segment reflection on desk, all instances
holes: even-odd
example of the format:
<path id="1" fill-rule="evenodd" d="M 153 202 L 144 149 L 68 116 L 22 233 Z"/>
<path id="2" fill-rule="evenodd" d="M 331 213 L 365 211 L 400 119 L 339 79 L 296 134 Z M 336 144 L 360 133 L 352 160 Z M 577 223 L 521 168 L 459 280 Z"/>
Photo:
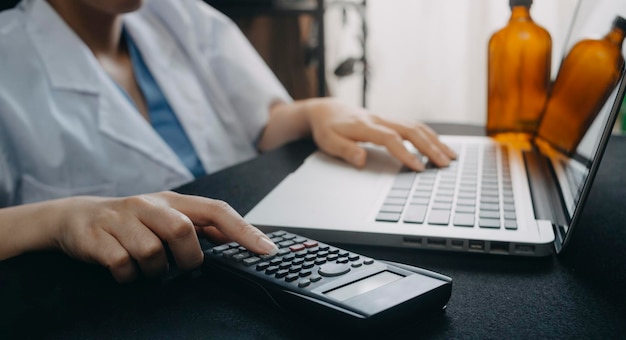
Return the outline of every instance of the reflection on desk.
<path id="1" fill-rule="evenodd" d="M 559 256 L 536 259 L 351 246 L 342 247 L 367 256 L 409 264 L 442 273 L 453 278 L 454 286 L 446 313 L 425 322 L 390 331 L 390 338 L 618 338 L 626 334 L 626 263 L 622 257 L 626 248 L 626 212 L 622 206 L 626 199 L 626 177 L 621 175 L 626 165 L 626 136 L 613 136 L 610 141 L 578 228 L 567 251 Z M 104 268 L 74 261 L 61 254 L 40 253 L 26 255 L 0 262 L 0 338 L 41 336 L 59 338 L 223 338 L 318 339 L 335 338 L 336 334 L 321 325 L 304 321 L 299 316 L 286 314 L 258 296 L 247 293 L 244 288 L 224 284 L 210 273 L 179 276 L 166 284 L 144 280 L 128 285 L 117 285 Z M 225 199 L 243 215 L 248 211 L 283 178 L 297 167 L 315 148 L 311 141 L 300 141 L 181 187 L 178 191 Z M 439 132 L 481 134 L 482 127 L 451 125 L 433 125 Z"/>

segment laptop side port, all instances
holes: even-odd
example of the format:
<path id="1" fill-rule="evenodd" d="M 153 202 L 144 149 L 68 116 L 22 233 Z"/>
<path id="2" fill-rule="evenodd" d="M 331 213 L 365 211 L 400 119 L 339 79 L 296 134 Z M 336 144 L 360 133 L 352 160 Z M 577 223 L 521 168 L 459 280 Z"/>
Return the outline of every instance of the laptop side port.
<path id="1" fill-rule="evenodd" d="M 484 246 L 484 241 L 474 240 L 469 240 L 469 247 L 468 245 L 469 250 L 478 251 L 483 251 L 485 247 Z"/>
<path id="2" fill-rule="evenodd" d="M 497 242 L 494 241 L 490 242 L 490 253 L 507 254 L 509 254 L 510 243 L 506 242 Z"/>
<path id="3" fill-rule="evenodd" d="M 452 239 L 451 242 L 451 247 L 457 249 L 462 249 L 464 245 L 464 241 L 462 240 Z"/>
<path id="4" fill-rule="evenodd" d="M 427 238 L 427 245 L 430 247 L 445 247 L 446 245 L 446 240 L 442 238 Z"/>
<path id="5" fill-rule="evenodd" d="M 515 244 L 514 248 L 514 252 L 517 254 L 526 255 L 533 255 L 535 252 L 535 247 L 534 245 L 526 244 Z"/>
<path id="6" fill-rule="evenodd" d="M 424 240 L 420 237 L 404 237 L 403 240 L 404 244 L 408 246 L 419 247 L 423 246 L 422 245 L 422 240 Z"/>

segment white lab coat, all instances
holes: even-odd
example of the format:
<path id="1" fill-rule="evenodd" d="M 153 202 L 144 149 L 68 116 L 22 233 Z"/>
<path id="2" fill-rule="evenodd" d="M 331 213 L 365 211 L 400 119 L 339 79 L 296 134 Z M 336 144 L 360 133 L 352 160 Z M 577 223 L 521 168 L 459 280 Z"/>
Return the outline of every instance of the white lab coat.
<path id="1" fill-rule="evenodd" d="M 14 9 L 0 13 L 0 207 L 75 195 L 123 196 L 169 189 L 193 180 L 193 176 L 169 147 L 114 84 L 87 47 L 44 0 L 27 0 Z M 198 0 L 153 0 L 146 2 L 141 9 L 124 16 L 125 25 L 188 135 L 206 171 L 212 172 L 256 156 L 254 145 L 266 121 L 271 103 L 277 100 L 287 101 L 291 100 L 282 86 L 231 20 Z"/>

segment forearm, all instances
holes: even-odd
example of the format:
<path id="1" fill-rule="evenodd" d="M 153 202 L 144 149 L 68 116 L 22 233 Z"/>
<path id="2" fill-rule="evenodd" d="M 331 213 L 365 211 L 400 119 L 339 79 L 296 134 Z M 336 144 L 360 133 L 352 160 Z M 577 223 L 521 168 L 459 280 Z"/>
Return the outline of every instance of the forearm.
<path id="1" fill-rule="evenodd" d="M 66 199 L 57 200 L 0 209 L 0 261 L 9 258 L 28 252 L 55 248 L 55 234 L 59 227 L 63 222 L 64 211 L 65 207 L 73 205 Z"/>
<path id="2" fill-rule="evenodd" d="M 286 103 L 280 103 L 273 105 L 270 109 L 270 117 L 257 144 L 257 147 L 262 153 L 285 144 L 291 141 L 306 137 L 311 135 L 311 128 L 308 116 L 317 99 L 309 99 Z"/>

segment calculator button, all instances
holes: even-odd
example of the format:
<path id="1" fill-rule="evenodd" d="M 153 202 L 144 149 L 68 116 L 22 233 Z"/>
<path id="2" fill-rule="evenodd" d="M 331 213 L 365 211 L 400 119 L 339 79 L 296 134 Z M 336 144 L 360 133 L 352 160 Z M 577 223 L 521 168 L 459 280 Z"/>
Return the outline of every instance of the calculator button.
<path id="1" fill-rule="evenodd" d="M 342 275 L 350 271 L 350 267 L 345 264 L 341 264 L 329 263 L 324 265 L 319 268 L 318 272 L 320 275 L 329 277 L 338 276 Z"/>
<path id="2" fill-rule="evenodd" d="M 286 232 L 284 231 L 277 231 L 271 234 L 274 236 L 281 236 L 286 234 Z"/>
<path id="3" fill-rule="evenodd" d="M 298 273 L 302 268 L 302 266 L 292 266 L 289 270 L 290 273 Z"/>
<path id="4" fill-rule="evenodd" d="M 295 259 L 291 262 L 295 265 L 301 265 L 304 261 L 304 259 L 302 258 L 297 258 Z"/>
<path id="5" fill-rule="evenodd" d="M 246 252 L 242 252 L 232 256 L 232 258 L 236 261 L 242 261 L 242 260 L 247 258 L 250 257 L 250 253 Z"/>
<path id="6" fill-rule="evenodd" d="M 288 275 L 288 271 L 284 269 L 282 270 L 277 271 L 275 276 L 277 277 L 275 278 L 282 278 Z"/>
<path id="7" fill-rule="evenodd" d="M 300 277 L 296 274 L 289 274 L 285 277 L 285 281 L 290 282 L 294 281 Z"/>
<path id="8" fill-rule="evenodd" d="M 262 262 L 258 264 L 257 263 L 256 270 L 258 270 L 259 271 L 267 269 L 269 266 L 270 265 L 269 262 Z"/>
<path id="9" fill-rule="evenodd" d="M 271 259 L 275 257 L 275 255 L 264 254 L 262 255 L 258 255 L 259 258 L 265 261 L 269 261 Z"/>
<path id="10" fill-rule="evenodd" d="M 348 258 L 341 258 L 336 261 L 338 263 L 345 263 L 349 262 Z"/>
<path id="11" fill-rule="evenodd" d="M 324 257 L 328 255 L 328 252 L 326 251 L 321 251 L 317 253 L 317 257 Z"/>
<path id="12" fill-rule="evenodd" d="M 307 241 L 307 239 L 302 237 L 297 237 L 292 240 L 296 243 L 303 243 Z"/>
<path id="13" fill-rule="evenodd" d="M 321 280 L 322 277 L 316 274 L 313 275 L 308 279 L 312 282 L 316 282 L 320 280 Z"/>
<path id="14" fill-rule="evenodd" d="M 299 272 L 299 276 L 301 277 L 305 277 L 310 275 L 313 273 L 309 270 L 303 270 Z"/>
<path id="15" fill-rule="evenodd" d="M 279 241 L 278 246 L 283 247 L 288 247 L 294 244 L 294 242 L 290 240 L 287 240 L 285 241 L 280 242 Z"/>
<path id="16" fill-rule="evenodd" d="M 346 257 L 350 254 L 346 251 L 342 251 L 338 254 L 339 256 L 340 257 Z"/>
<path id="17" fill-rule="evenodd" d="M 359 259 L 360 257 L 359 255 L 353 254 L 347 258 L 351 261 L 355 261 Z"/>
<path id="18" fill-rule="evenodd" d="M 257 257 L 249 257 L 243 260 L 244 265 L 249 266 L 253 265 L 259 262 L 261 259 Z"/>
<path id="19" fill-rule="evenodd" d="M 339 249 L 335 248 L 332 248 L 328 249 L 328 252 L 331 254 L 335 254 L 339 252 Z"/>
<path id="20" fill-rule="evenodd" d="M 361 261 L 358 261 L 351 263 L 351 265 L 353 268 L 357 268 L 363 265 L 363 262 Z"/>
<path id="21" fill-rule="evenodd" d="M 232 248 L 227 250 L 222 253 L 224 257 L 229 257 L 229 258 L 238 253 L 239 253 L 239 250 L 236 248 Z"/>
<path id="22" fill-rule="evenodd" d="M 298 287 L 303 288 L 309 286 L 311 282 L 309 279 L 301 279 L 298 283 Z"/>
<path id="23" fill-rule="evenodd" d="M 291 234 L 286 234 L 281 236 L 286 240 L 291 240 L 297 237 L 295 236 L 297 235 Z"/>
<path id="24" fill-rule="evenodd" d="M 370 265 L 374 263 L 374 260 L 372 259 L 364 259 L 363 263 L 366 265 Z"/>
<path id="25" fill-rule="evenodd" d="M 290 251 L 288 248 L 283 248 L 279 249 L 279 250 L 277 254 L 279 256 L 283 256 L 291 252 Z"/>
<path id="26" fill-rule="evenodd" d="M 319 248 L 317 247 L 312 247 L 314 248 L 310 248 L 306 251 L 308 251 L 308 253 L 313 254 L 317 253 L 319 250 Z"/>
<path id="27" fill-rule="evenodd" d="M 327 251 L 330 247 L 327 245 L 321 244 L 320 246 L 319 244 L 319 249 L 323 251 Z"/>
<path id="28" fill-rule="evenodd" d="M 284 256 L 283 255 L 283 260 L 286 261 L 292 261 L 295 257 L 295 255 L 293 254 L 288 254 Z"/>
<path id="29" fill-rule="evenodd" d="M 283 239 L 285 238 L 279 237 L 275 237 L 270 239 L 273 243 L 279 243 L 285 240 Z"/>
<path id="30" fill-rule="evenodd" d="M 316 255 L 310 254 L 308 255 L 306 255 L 304 259 L 306 260 L 304 261 L 314 261 L 312 260 L 316 259 Z"/>
<path id="31" fill-rule="evenodd" d="M 329 261 L 333 261 L 337 259 L 338 257 L 338 255 L 336 254 L 331 254 L 327 256 L 327 260 Z"/>
<path id="32" fill-rule="evenodd" d="M 325 259 L 316 259 L 315 262 L 316 265 L 321 265 L 327 262 Z"/>
<path id="33" fill-rule="evenodd" d="M 305 249 L 305 246 L 302 244 L 296 244 L 289 247 L 289 249 L 293 252 L 297 252 L 301 251 Z"/>
<path id="34" fill-rule="evenodd" d="M 303 263 L 302 267 L 306 269 L 311 268 L 314 266 L 314 263 L 310 261 L 308 261 Z"/>
<path id="35" fill-rule="evenodd" d="M 270 265 L 275 266 L 281 263 L 282 263 L 282 259 L 280 258 L 275 258 L 270 261 Z"/>
<path id="36" fill-rule="evenodd" d="M 266 269 L 265 273 L 269 275 L 276 273 L 278 270 L 279 269 L 278 266 L 271 266 Z"/>
<path id="37" fill-rule="evenodd" d="M 304 241 L 304 246 L 307 248 L 312 248 L 318 246 L 318 242 L 310 240 L 305 242 Z"/>
<path id="38" fill-rule="evenodd" d="M 300 252 L 296 252 L 295 255 L 296 257 L 301 258 L 307 255 L 307 252 L 305 251 L 298 251 Z"/>
<path id="39" fill-rule="evenodd" d="M 211 249 L 214 254 L 219 254 L 226 250 L 227 250 L 231 247 L 230 246 L 226 244 L 224 245 L 217 246 Z"/>
<path id="40" fill-rule="evenodd" d="M 290 267 L 291 267 L 292 263 L 290 262 L 284 262 L 279 265 L 280 270 L 281 269 L 286 269 Z"/>

